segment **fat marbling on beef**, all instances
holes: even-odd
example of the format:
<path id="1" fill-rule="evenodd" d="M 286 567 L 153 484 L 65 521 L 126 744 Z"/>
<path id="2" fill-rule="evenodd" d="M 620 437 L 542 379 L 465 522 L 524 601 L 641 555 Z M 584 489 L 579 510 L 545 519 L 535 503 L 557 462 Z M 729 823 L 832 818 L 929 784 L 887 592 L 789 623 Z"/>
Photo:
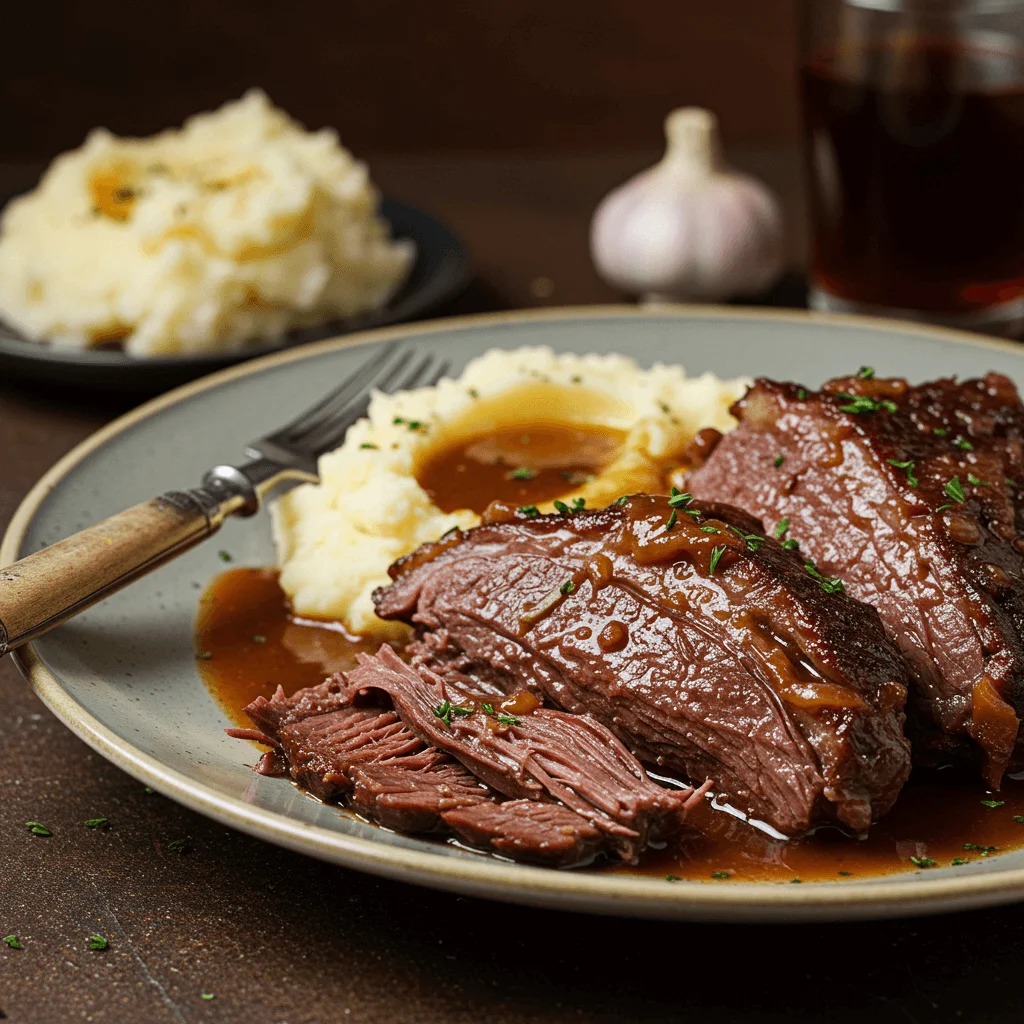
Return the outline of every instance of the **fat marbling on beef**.
<path id="1" fill-rule="evenodd" d="M 914 388 L 902 379 L 876 379 L 867 371 L 857 377 L 830 381 L 821 392 L 762 379 L 733 407 L 740 426 L 721 440 L 706 463 L 688 477 L 688 486 L 699 500 L 727 500 L 770 525 L 787 524 L 786 533 L 821 572 L 841 578 L 850 594 L 874 606 L 907 659 L 912 677 L 908 725 L 917 759 L 928 764 L 964 758 L 978 760 L 988 784 L 996 788 L 1007 768 L 1020 762 L 1018 722 L 1024 706 L 1024 523 L 1021 519 L 1021 486 L 1024 481 L 1024 411 L 1013 383 L 998 373 L 960 383 L 946 378 Z"/>
<path id="2" fill-rule="evenodd" d="M 486 524 L 426 546 L 392 567 L 393 584 L 374 595 L 379 616 L 411 622 L 421 632 L 412 663 L 502 693 L 529 687 L 570 712 L 589 714 L 612 730 L 641 760 L 695 780 L 711 779 L 736 805 L 790 835 L 836 819 L 859 831 L 890 808 L 909 772 L 909 749 L 902 730 L 907 670 L 873 610 L 838 591 L 831 581 L 811 576 L 797 557 L 760 533 L 758 523 L 734 508 L 689 503 L 686 494 L 670 498 L 637 495 L 605 510 L 537 516 L 535 510 L 492 507 Z"/>

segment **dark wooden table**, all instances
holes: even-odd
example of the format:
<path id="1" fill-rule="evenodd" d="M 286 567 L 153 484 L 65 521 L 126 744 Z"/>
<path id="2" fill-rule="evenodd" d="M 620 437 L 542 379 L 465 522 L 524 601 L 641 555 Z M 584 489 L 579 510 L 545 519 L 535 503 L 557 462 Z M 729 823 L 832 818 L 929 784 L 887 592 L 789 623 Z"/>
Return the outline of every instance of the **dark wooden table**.
<path id="1" fill-rule="evenodd" d="M 1017 907 L 905 922 L 786 927 L 677 924 L 583 917 L 455 897 L 331 867 L 231 832 L 145 789 L 92 752 L 53 719 L 6 658 L 0 666 L 0 935 L 17 934 L 24 949 L 0 948 L 0 1019 L 31 1023 L 223 1021 L 245 1024 L 486 1022 L 663 1021 L 819 1021 L 854 1022 L 1019 1021 L 1024 1013 L 1024 912 Z M 603 191 L 646 160 L 637 154 L 620 158 L 379 161 L 375 173 L 387 191 L 436 212 L 460 230 L 475 256 L 478 278 L 454 311 L 613 300 L 591 271 L 585 247 L 588 214 Z M 22 495 L 54 460 L 122 409 L 101 396 L 32 393 L 0 380 L 0 526 L 7 521 Z M 800 261 L 798 182 L 792 153 L 742 154 L 742 158 L 782 192 L 791 215 L 793 262 Z M 90 952 L 87 939 L 94 933 L 108 937 L 109 949 Z M 111 820 L 108 830 L 90 831 L 82 822 L 101 815 Z M 43 821 L 54 835 L 33 837 L 23 823 Z M 0 168 L 0 184 L 17 179 L 24 169 Z M 178 838 L 188 843 L 182 855 L 167 848 Z"/>

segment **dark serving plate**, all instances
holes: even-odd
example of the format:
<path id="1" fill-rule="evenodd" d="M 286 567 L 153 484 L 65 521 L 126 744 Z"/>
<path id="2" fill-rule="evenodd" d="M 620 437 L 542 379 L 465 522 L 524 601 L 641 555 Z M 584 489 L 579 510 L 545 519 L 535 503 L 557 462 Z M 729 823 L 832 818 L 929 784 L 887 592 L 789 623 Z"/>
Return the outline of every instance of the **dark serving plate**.
<path id="1" fill-rule="evenodd" d="M 283 338 L 228 353 L 141 358 L 110 350 L 65 350 L 26 340 L 0 322 L 0 383 L 16 380 L 61 388 L 143 395 L 157 394 L 224 367 L 286 348 L 355 331 L 423 318 L 451 301 L 467 286 L 470 273 L 468 254 L 459 238 L 449 228 L 426 213 L 390 198 L 383 198 L 380 212 L 390 223 L 394 237 L 412 239 L 417 245 L 416 259 L 406 282 L 386 306 L 377 312 L 291 332 Z"/>

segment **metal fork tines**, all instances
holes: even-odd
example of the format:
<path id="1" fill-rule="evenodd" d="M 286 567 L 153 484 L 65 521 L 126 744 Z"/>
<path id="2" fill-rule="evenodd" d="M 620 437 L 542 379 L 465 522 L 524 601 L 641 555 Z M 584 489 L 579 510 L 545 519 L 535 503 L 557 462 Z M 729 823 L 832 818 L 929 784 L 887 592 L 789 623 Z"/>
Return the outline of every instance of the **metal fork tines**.
<path id="1" fill-rule="evenodd" d="M 448 372 L 449 364 L 432 353 L 417 355 L 414 351 L 392 344 L 383 347 L 366 361 L 337 388 L 286 425 L 247 446 L 246 453 L 252 461 L 239 466 L 217 466 L 204 477 L 204 488 L 220 497 L 227 493 L 234 493 L 244 499 L 240 514 L 250 514 L 259 508 L 265 495 L 280 484 L 317 480 L 317 461 L 320 455 L 338 446 L 348 428 L 367 413 L 373 390 L 389 393 L 435 384 Z"/>

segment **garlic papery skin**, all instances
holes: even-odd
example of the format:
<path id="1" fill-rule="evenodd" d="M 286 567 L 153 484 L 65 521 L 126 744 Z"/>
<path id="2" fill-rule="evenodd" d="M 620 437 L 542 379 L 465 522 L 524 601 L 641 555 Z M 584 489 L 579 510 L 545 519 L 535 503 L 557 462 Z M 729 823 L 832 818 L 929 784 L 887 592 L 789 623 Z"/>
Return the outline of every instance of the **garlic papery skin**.
<path id="1" fill-rule="evenodd" d="M 613 286 L 652 301 L 675 300 L 711 301 L 755 293 L 769 287 L 783 267 L 782 216 L 773 194 L 755 178 L 729 170 L 721 160 L 716 117 L 701 108 L 680 108 L 667 115 L 665 127 L 668 146 L 662 161 L 610 192 L 596 210 L 591 226 L 591 255 L 600 275 Z"/>

